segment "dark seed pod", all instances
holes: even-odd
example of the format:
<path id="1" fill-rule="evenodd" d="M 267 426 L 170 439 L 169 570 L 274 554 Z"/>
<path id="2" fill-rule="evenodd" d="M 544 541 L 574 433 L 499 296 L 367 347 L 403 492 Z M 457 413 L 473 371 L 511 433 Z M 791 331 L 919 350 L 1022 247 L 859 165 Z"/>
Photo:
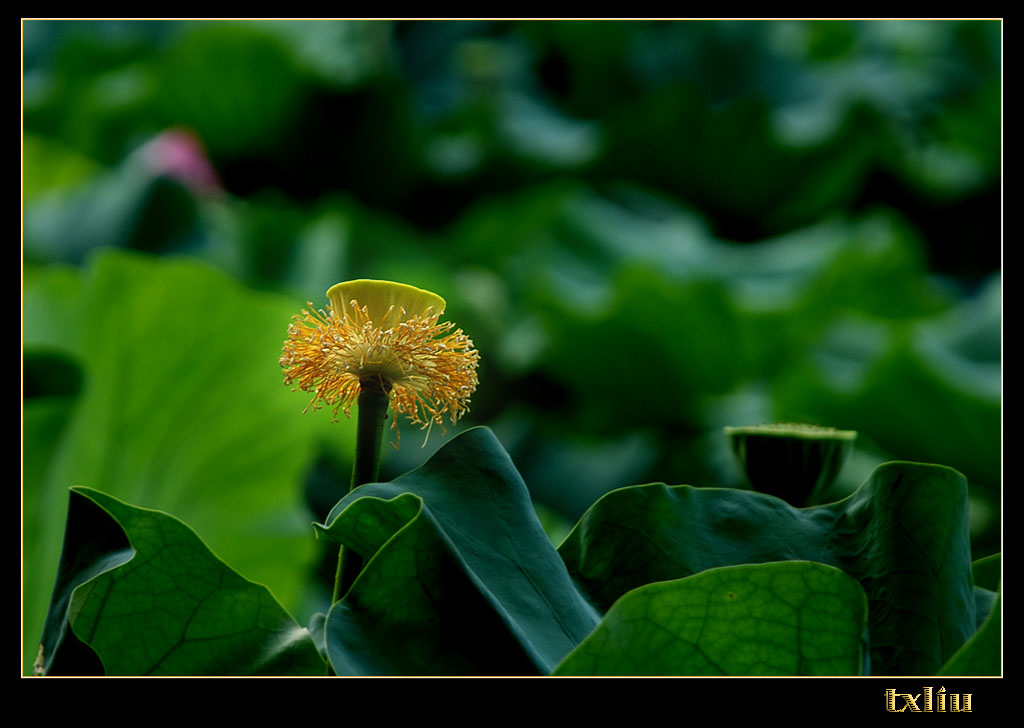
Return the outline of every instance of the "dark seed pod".
<path id="1" fill-rule="evenodd" d="M 851 450 L 857 436 L 857 432 L 795 423 L 774 424 L 724 428 L 732 449 L 754 489 L 784 499 L 793 506 L 801 507 L 815 503 L 833 483 Z"/>

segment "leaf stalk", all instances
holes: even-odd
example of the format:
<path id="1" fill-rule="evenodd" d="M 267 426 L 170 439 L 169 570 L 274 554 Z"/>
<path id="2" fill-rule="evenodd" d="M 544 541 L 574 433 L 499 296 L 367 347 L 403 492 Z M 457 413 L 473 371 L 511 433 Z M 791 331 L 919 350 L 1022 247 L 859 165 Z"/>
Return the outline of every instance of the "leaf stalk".
<path id="1" fill-rule="evenodd" d="M 356 447 L 349 492 L 363 484 L 376 482 L 379 478 L 381 448 L 384 438 L 384 430 L 389 404 L 389 384 L 379 377 L 371 377 L 360 382 L 361 388 L 358 400 Z M 356 552 L 340 546 L 332 604 L 341 600 L 352 585 L 362 568 L 363 560 Z"/>

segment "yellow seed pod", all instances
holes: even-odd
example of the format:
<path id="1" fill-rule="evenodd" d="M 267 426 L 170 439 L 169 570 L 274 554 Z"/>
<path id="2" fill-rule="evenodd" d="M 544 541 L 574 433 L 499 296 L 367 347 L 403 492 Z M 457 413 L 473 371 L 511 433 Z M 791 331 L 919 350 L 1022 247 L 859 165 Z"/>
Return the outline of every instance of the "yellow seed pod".
<path id="1" fill-rule="evenodd" d="M 443 314 L 446 306 L 445 300 L 437 294 L 405 284 L 380 280 L 360 279 L 336 284 L 329 289 L 326 294 L 334 311 L 353 320 L 351 303 L 354 299 L 361 308 L 365 308 L 368 319 L 379 329 L 390 329 L 406 318 L 420 317 L 430 314 Z"/>

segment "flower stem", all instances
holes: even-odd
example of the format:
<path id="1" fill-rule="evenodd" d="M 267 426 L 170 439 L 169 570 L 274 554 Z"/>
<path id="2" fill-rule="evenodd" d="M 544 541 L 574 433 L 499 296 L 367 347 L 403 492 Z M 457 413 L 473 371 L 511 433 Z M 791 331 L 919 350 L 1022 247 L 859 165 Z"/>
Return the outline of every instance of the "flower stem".
<path id="1" fill-rule="evenodd" d="M 377 481 L 379 476 L 381 446 L 384 439 L 384 429 L 389 403 L 388 388 L 378 377 L 362 380 L 358 402 L 356 447 L 350 491 L 361 485 Z M 339 601 L 349 589 L 362 568 L 362 558 L 355 552 L 342 546 L 340 549 L 332 603 Z"/>

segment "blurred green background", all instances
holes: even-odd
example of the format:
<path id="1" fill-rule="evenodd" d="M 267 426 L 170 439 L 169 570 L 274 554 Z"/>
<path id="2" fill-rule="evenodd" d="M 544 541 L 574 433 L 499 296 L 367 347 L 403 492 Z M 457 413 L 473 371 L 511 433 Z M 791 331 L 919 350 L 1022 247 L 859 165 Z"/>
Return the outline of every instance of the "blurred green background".
<path id="1" fill-rule="evenodd" d="M 999 551 L 1001 533 L 1001 24 L 997 21 L 744 22 L 24 21 L 23 29 L 23 621 L 26 670 L 33 661 L 58 557 L 69 485 L 87 485 L 185 519 L 230 565 L 271 589 L 301 621 L 325 602 L 317 574 L 334 566 L 308 524 L 324 516 L 347 485 L 354 422 L 302 412 L 310 397 L 285 388 L 277 361 L 290 317 L 338 281 L 362 277 L 394 279 L 437 291 L 481 352 L 480 386 L 463 426 L 492 426 L 525 478 L 554 540 L 604 491 L 644 481 L 746 487 L 721 427 L 791 419 L 861 432 L 832 498 L 854 489 L 879 461 L 898 459 L 950 464 L 969 478 L 975 558 Z M 423 437 L 406 424 L 400 449 L 385 453 L 385 479 L 417 466 L 452 434 Z"/>

